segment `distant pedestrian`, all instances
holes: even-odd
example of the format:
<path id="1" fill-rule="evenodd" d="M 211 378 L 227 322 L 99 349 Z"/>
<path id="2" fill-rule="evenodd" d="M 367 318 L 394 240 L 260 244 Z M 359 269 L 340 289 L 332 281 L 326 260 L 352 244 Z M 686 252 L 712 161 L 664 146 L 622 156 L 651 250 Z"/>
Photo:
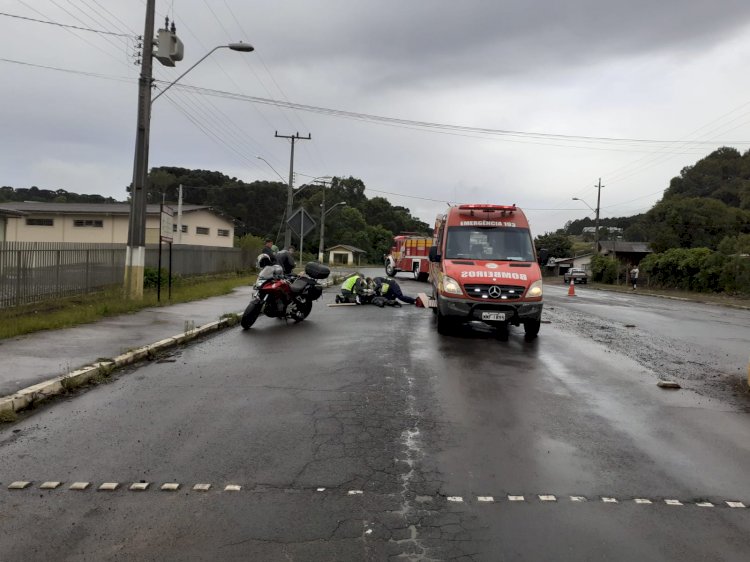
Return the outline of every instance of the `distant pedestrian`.
<path id="1" fill-rule="evenodd" d="M 639 270 L 637 265 L 631 269 L 630 273 L 631 281 L 633 286 L 633 290 L 637 289 L 637 283 L 639 274 Z"/>

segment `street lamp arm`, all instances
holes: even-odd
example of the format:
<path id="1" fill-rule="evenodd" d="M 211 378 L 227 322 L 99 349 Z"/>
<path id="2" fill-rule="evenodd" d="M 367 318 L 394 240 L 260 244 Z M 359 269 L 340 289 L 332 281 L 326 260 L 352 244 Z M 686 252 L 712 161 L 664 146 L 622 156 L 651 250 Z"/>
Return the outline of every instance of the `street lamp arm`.
<path id="1" fill-rule="evenodd" d="M 325 211 L 324 215 L 323 216 L 325 217 L 335 209 L 340 206 L 345 206 L 348 204 L 345 202 L 340 202 L 338 203 L 337 203 Z"/>
<path id="2" fill-rule="evenodd" d="M 264 158 L 256 154 L 256 158 L 261 160 L 267 164 L 276 174 L 281 180 L 284 184 L 286 181 L 276 169 Z"/>
<path id="3" fill-rule="evenodd" d="M 583 203 L 590 209 L 595 212 L 596 212 L 596 210 L 590 206 L 587 202 L 582 199 L 577 197 L 573 197 L 572 200 L 579 201 Z"/>
<path id="4" fill-rule="evenodd" d="M 207 53 L 173 81 L 169 84 L 155 96 L 151 100 L 151 104 L 179 81 L 199 64 L 214 52 L 219 49 L 226 48 L 233 50 L 244 52 L 251 52 L 255 48 L 248 44 L 240 42 L 241 43 L 233 43 L 225 45 L 220 45 L 215 47 Z"/>

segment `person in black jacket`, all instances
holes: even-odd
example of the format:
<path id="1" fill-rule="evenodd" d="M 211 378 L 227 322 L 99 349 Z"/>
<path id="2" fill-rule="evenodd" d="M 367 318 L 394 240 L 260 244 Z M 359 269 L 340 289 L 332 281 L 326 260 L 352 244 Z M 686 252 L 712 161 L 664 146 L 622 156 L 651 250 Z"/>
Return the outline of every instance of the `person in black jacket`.
<path id="1" fill-rule="evenodd" d="M 394 301 L 399 300 L 409 304 L 415 304 L 416 299 L 412 297 L 403 294 L 399 285 L 394 279 L 390 278 L 377 277 L 373 279 L 376 288 L 376 292 L 381 296 L 384 297 L 389 301 Z"/>
<path id="2" fill-rule="evenodd" d="M 276 260 L 275 253 L 272 248 L 273 240 L 269 238 L 266 238 L 262 249 L 259 255 L 257 260 L 257 264 L 259 269 L 266 266 L 276 264 Z"/>
<path id="3" fill-rule="evenodd" d="M 287 249 L 279 251 L 276 255 L 276 260 L 277 264 L 283 268 L 285 275 L 289 275 L 293 273 L 293 271 L 296 266 L 296 262 L 294 257 L 295 247 L 294 245 L 290 245 Z"/>

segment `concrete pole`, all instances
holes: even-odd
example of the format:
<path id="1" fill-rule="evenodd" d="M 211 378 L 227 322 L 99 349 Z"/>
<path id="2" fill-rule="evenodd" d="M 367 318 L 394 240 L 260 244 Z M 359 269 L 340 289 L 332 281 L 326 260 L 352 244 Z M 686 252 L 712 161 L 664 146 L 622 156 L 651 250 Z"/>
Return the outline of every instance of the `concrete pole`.
<path id="1" fill-rule="evenodd" d="M 597 185 L 598 190 L 597 199 L 595 223 L 595 254 L 598 254 L 599 232 L 599 222 L 600 206 L 601 182 L 601 178 L 599 178 L 598 187 Z"/>
<path id="2" fill-rule="evenodd" d="M 142 299 L 146 249 L 145 244 L 147 204 L 146 181 L 148 165 L 148 153 L 151 107 L 152 66 L 155 0 L 147 0 L 141 68 L 138 92 L 138 111 L 132 187 L 131 188 L 131 204 L 124 281 L 124 288 L 126 296 L 132 299 Z"/>
<path id="3" fill-rule="evenodd" d="M 301 137 L 298 132 L 293 135 L 279 135 L 277 131 L 275 133 L 275 138 L 285 138 L 291 140 L 291 149 L 289 175 L 287 199 L 286 214 L 285 221 L 289 219 L 292 215 L 293 195 L 293 180 L 294 154 L 295 140 L 311 140 L 311 134 L 309 134 L 305 137 Z M 285 235 L 284 248 L 288 248 L 291 243 L 291 229 L 287 223 L 285 231 Z"/>
<path id="4" fill-rule="evenodd" d="M 183 187 L 180 183 L 178 194 L 178 206 L 177 229 L 177 243 L 180 244 L 182 243 L 182 217 L 183 195 Z"/>
<path id="5" fill-rule="evenodd" d="M 289 175 L 287 199 L 286 214 L 286 220 L 289 220 L 292 215 L 293 201 L 293 174 L 294 156 L 295 138 L 291 137 L 290 165 L 289 170 Z M 285 236 L 284 249 L 287 249 L 291 243 L 291 229 L 289 225 L 286 225 Z"/>
<path id="6" fill-rule="evenodd" d="M 320 236 L 318 252 L 318 261 L 323 264 L 324 248 L 325 224 L 325 202 L 326 186 L 324 183 L 323 188 L 323 195 L 321 207 L 320 230 Z"/>

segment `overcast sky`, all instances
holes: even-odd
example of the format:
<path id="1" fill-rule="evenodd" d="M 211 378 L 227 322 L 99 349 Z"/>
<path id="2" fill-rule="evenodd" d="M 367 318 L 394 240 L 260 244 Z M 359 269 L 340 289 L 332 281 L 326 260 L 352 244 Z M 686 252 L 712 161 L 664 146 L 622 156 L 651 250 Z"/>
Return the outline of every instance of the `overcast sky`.
<path id="1" fill-rule="evenodd" d="M 218 49 L 179 83 L 203 90 L 174 88 L 153 103 L 150 164 L 214 170 L 248 181 L 288 176 L 289 142 L 273 135 L 312 134 L 312 141 L 298 141 L 295 162 L 298 185 L 317 175 L 357 176 L 365 182 L 369 198 L 381 194 L 431 224 L 447 202 L 515 203 L 526 209 L 536 235 L 594 213 L 574 196 L 595 207 L 598 177 L 602 179 L 601 216 L 628 216 L 649 209 L 680 170 L 722 145 L 750 149 L 750 3 L 746 0 L 576 0 L 560 1 L 326 0 L 156 0 L 156 23 L 174 18 L 186 58 L 173 69 L 154 62 L 155 79 L 169 83 L 215 46 L 243 40 L 255 46 L 253 54 Z M 132 176 L 139 66 L 135 66 L 136 36 L 144 33 L 145 0 L 0 0 L 0 116 L 0 185 L 96 193 L 124 200 Z M 399 119 L 399 124 L 341 115 L 340 111 Z M 12 17 L 19 16 L 97 30 L 85 31 Z M 275 103 L 312 106 L 315 112 L 281 107 Z"/>

